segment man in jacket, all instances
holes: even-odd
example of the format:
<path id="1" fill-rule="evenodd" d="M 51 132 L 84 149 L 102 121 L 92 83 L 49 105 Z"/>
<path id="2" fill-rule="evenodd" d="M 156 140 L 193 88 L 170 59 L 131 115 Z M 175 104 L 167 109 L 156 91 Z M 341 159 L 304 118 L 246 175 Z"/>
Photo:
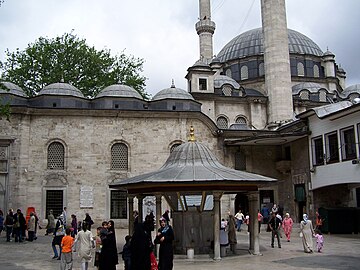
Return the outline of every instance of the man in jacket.
<path id="1" fill-rule="evenodd" d="M 13 210 L 11 209 L 9 209 L 8 214 L 7 214 L 5 219 L 6 233 L 6 241 L 9 242 L 12 240 L 10 239 L 13 229 L 14 221 L 13 214 Z"/>
<path id="2" fill-rule="evenodd" d="M 270 221 L 269 222 L 269 226 L 271 230 L 272 234 L 271 243 L 271 247 L 274 248 L 274 238 L 276 235 L 278 243 L 278 247 L 281 248 L 280 237 L 280 232 L 281 224 L 282 224 L 281 220 L 277 217 L 275 212 L 272 212 L 272 217 Z"/>

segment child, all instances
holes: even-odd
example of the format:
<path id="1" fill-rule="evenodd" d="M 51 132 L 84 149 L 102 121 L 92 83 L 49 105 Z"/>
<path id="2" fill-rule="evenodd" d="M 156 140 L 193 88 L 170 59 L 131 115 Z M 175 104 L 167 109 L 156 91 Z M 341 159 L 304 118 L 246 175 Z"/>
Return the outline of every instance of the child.
<path id="1" fill-rule="evenodd" d="M 125 270 L 130 270 L 131 268 L 131 253 L 130 244 L 131 236 L 129 235 L 128 234 L 125 238 L 126 243 L 124 244 L 123 249 L 121 255 L 122 253 L 122 259 L 124 260 Z"/>
<path id="2" fill-rule="evenodd" d="M 315 231 L 315 235 L 314 235 L 316 239 L 317 247 L 318 252 L 320 253 L 322 250 L 324 242 L 323 236 L 320 230 L 316 229 Z"/>
<path id="3" fill-rule="evenodd" d="M 72 252 L 74 241 L 73 237 L 70 236 L 71 232 L 70 228 L 67 228 L 66 231 L 66 236 L 63 237 L 61 243 L 62 252 L 61 256 L 61 260 L 60 269 L 63 270 L 71 270 L 73 265 Z"/>
<path id="4" fill-rule="evenodd" d="M 95 239 L 95 254 L 94 267 L 95 265 L 98 269 L 99 267 L 99 261 L 101 250 L 101 242 L 100 233 L 103 228 L 104 227 L 98 227 L 97 229 L 97 233 Z"/>

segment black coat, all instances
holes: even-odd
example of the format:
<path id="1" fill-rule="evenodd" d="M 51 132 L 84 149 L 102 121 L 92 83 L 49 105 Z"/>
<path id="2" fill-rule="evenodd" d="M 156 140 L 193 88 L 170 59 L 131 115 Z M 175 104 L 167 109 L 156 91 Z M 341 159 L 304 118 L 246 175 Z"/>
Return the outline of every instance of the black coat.
<path id="1" fill-rule="evenodd" d="M 158 269 L 161 270 L 171 270 L 173 267 L 173 245 L 174 235 L 172 227 L 168 224 L 168 228 L 165 233 L 164 231 L 163 233 L 163 228 L 158 229 L 158 234 L 155 239 L 155 244 L 160 244 Z M 159 240 L 163 237 L 165 237 L 164 238 L 163 242 Z"/>
<path id="2" fill-rule="evenodd" d="M 130 244 L 131 252 L 131 269 L 138 270 L 150 270 L 151 268 L 150 254 L 153 250 L 153 246 L 151 236 L 151 231 L 145 223 L 138 223 L 135 227 L 135 229 L 131 239 L 131 246 Z"/>
<path id="3" fill-rule="evenodd" d="M 118 256 L 116 244 L 115 234 L 111 232 L 110 232 L 106 234 L 101 234 L 101 242 L 102 246 L 101 251 L 99 258 L 99 270 L 115 270 L 118 263 Z"/>

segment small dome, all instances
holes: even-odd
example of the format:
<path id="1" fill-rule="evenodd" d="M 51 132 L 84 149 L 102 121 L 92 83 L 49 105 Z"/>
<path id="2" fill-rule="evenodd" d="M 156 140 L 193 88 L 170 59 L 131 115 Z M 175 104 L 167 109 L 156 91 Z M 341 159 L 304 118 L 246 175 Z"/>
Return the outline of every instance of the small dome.
<path id="1" fill-rule="evenodd" d="M 219 58 L 221 62 L 225 62 L 236 59 L 253 55 L 259 55 L 264 53 L 263 42 L 263 37 L 262 28 L 258 28 L 256 29 L 250 30 L 239 35 L 234 38 L 227 44 L 223 48 L 218 54 L 217 58 Z M 316 43 L 306 36 L 294 30 L 288 29 L 289 53 L 297 53 L 308 54 L 318 56 L 324 55 L 320 48 Z"/>
<path id="2" fill-rule="evenodd" d="M 3 89 L 0 88 L 0 94 L 3 93 L 8 93 L 19 96 L 26 97 L 26 95 L 23 90 L 22 88 L 21 88 L 17 85 L 13 83 L 9 82 L 1 82 L 2 85 L 10 91 L 7 91 Z"/>
<path id="3" fill-rule="evenodd" d="M 115 84 L 107 87 L 100 91 L 96 97 L 105 97 L 103 96 L 112 97 L 132 97 L 140 99 L 144 99 L 143 98 L 138 91 L 137 91 L 133 88 L 129 86 L 121 84 Z"/>
<path id="4" fill-rule="evenodd" d="M 352 85 L 345 88 L 341 94 L 343 96 L 347 97 L 351 94 L 355 93 L 360 94 L 360 84 L 354 84 L 356 85 Z"/>
<path id="5" fill-rule="evenodd" d="M 216 88 L 220 88 L 225 84 L 229 84 L 235 89 L 240 89 L 240 84 L 238 83 L 233 79 L 227 76 L 223 75 L 219 75 L 214 78 L 214 87 Z"/>
<path id="6" fill-rule="evenodd" d="M 327 51 L 323 53 L 323 56 L 330 56 L 335 57 L 335 56 L 332 52 L 327 49 Z"/>
<path id="7" fill-rule="evenodd" d="M 82 92 L 80 90 L 73 86 L 67 83 L 61 83 L 55 83 L 45 86 L 39 93 L 39 95 L 66 95 L 80 97 L 84 98 L 84 96 Z"/>
<path id="8" fill-rule="evenodd" d="M 152 101 L 160 100 L 165 99 L 179 99 L 194 100 L 193 96 L 185 90 L 178 88 L 177 89 L 173 83 L 172 86 L 169 88 L 164 89 L 158 92 L 152 99 Z"/>
<path id="9" fill-rule="evenodd" d="M 312 93 L 317 93 L 320 89 L 324 89 L 327 90 L 326 88 L 317 83 L 309 82 L 305 82 L 297 84 L 292 87 L 292 94 L 295 95 L 299 94 L 301 90 L 307 90 L 311 92 Z"/>

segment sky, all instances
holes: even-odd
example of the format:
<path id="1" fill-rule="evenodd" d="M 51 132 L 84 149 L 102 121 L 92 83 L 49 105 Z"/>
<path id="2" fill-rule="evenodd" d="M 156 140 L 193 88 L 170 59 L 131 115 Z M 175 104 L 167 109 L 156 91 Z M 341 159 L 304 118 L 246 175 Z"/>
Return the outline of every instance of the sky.
<path id="1" fill-rule="evenodd" d="M 52 38 L 71 32 L 87 40 L 87 44 L 99 50 L 106 48 L 114 55 L 122 53 L 145 59 L 143 74 L 146 78 L 146 91 L 153 96 L 161 90 L 170 87 L 173 79 L 176 87 L 188 90 L 185 78 L 187 68 L 193 65 L 199 57 L 199 40 L 195 30 L 195 25 L 199 16 L 199 0 L 193 0 L 91 0 L 5 0 L 0 7 L 0 62 L 5 60 L 5 50 L 14 51 L 18 48 L 23 50 L 40 37 Z M 287 18 L 288 28 L 301 32 L 317 43 L 324 52 L 328 49 L 336 55 L 336 62 L 347 72 L 346 87 L 360 82 L 360 17 L 360 0 L 286 0 Z M 260 0 L 211 0 L 212 20 L 217 24 L 213 38 L 214 46 L 214 55 L 218 53 L 231 39 L 245 31 L 261 27 L 261 17 Z"/>

